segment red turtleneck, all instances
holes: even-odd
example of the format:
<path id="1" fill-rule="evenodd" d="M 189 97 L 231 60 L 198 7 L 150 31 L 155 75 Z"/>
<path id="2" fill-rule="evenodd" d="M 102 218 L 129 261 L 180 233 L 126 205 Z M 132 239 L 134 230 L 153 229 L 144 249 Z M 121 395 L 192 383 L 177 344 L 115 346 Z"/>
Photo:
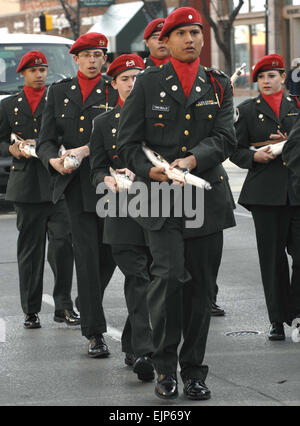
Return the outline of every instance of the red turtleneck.
<path id="1" fill-rule="evenodd" d="M 283 94 L 283 90 L 281 90 L 273 94 L 269 95 L 262 94 L 262 96 L 277 116 L 279 119 L 280 114 L 280 110 Z"/>
<path id="2" fill-rule="evenodd" d="M 124 104 L 124 100 L 123 102 L 122 99 L 121 100 L 120 96 L 119 94 L 118 100 L 116 105 L 118 105 L 122 108 Z"/>
<path id="3" fill-rule="evenodd" d="M 45 86 L 44 86 L 40 89 L 36 89 L 26 86 L 24 86 L 24 89 L 25 95 L 29 105 L 32 112 L 32 114 L 34 114 L 42 98 L 45 91 Z"/>
<path id="4" fill-rule="evenodd" d="M 192 88 L 199 68 L 200 62 L 200 58 L 198 58 L 194 61 L 190 63 L 184 62 L 182 62 L 174 58 L 170 58 L 171 62 L 175 70 L 180 82 L 186 97 L 187 99 L 189 96 Z"/>
<path id="5" fill-rule="evenodd" d="M 170 57 L 168 56 L 167 58 L 161 59 L 156 58 L 151 55 L 150 56 L 151 60 L 154 62 L 155 66 L 159 66 L 165 64 L 170 61 Z"/>
<path id="6" fill-rule="evenodd" d="M 100 80 L 102 76 L 100 72 L 96 77 L 92 78 L 91 79 L 86 76 L 80 71 L 78 71 L 77 75 L 83 99 L 83 104 L 91 93 L 94 88 Z"/>

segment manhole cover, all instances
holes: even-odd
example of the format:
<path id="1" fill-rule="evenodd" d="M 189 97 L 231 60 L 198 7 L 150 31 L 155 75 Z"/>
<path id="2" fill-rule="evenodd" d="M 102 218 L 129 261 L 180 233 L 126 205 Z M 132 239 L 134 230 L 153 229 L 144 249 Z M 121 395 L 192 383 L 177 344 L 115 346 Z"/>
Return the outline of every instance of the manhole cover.
<path id="1" fill-rule="evenodd" d="M 262 334 L 258 331 L 237 331 L 235 332 L 229 332 L 224 334 L 228 337 L 239 337 L 252 336 Z"/>

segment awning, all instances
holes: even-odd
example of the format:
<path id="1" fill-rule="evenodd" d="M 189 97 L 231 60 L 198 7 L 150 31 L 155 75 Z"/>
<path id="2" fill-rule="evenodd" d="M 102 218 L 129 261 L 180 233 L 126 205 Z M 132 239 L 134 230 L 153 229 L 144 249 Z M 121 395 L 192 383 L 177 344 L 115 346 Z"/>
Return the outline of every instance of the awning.
<path id="1" fill-rule="evenodd" d="M 109 52 L 128 53 L 137 50 L 136 46 L 143 47 L 141 50 L 144 50 L 143 40 L 143 32 L 148 23 L 144 10 L 144 4 L 141 0 L 136 2 L 123 3 L 110 6 L 104 14 L 99 17 L 99 21 L 90 28 L 89 32 L 99 32 L 105 34 L 109 41 L 108 50 Z"/>

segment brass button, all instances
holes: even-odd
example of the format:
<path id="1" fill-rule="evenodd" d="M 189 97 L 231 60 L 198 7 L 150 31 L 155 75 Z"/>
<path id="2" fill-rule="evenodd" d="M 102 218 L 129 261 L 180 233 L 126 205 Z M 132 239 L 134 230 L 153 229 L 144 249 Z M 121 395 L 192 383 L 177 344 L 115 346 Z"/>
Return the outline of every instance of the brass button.
<path id="1" fill-rule="evenodd" d="M 208 116 L 209 119 L 212 119 L 213 117 L 210 113 Z"/>
<path id="2" fill-rule="evenodd" d="M 116 145 L 113 145 L 112 148 L 115 149 L 116 149 Z"/>
<path id="3" fill-rule="evenodd" d="M 187 130 L 185 130 L 184 133 L 187 137 L 189 135 L 189 131 Z"/>
<path id="4" fill-rule="evenodd" d="M 84 132 L 84 130 L 85 129 L 81 128 L 80 127 L 79 132 L 83 133 L 81 132 Z"/>
<path id="5" fill-rule="evenodd" d="M 36 129 L 33 130 L 35 131 L 33 132 L 38 133 L 38 130 Z"/>
<path id="6" fill-rule="evenodd" d="M 12 165 L 11 170 L 14 170 L 15 168 L 15 166 L 13 166 Z"/>
<path id="7" fill-rule="evenodd" d="M 63 118 L 66 116 L 63 114 L 60 116 Z"/>
<path id="8" fill-rule="evenodd" d="M 221 175 L 220 180 L 223 181 L 224 179 L 223 175 L 222 177 Z"/>
<path id="9" fill-rule="evenodd" d="M 84 116 L 80 116 L 80 120 L 82 121 L 86 118 Z"/>
<path id="10" fill-rule="evenodd" d="M 120 117 L 120 113 L 116 113 L 115 116 L 115 118 L 119 118 Z"/>
<path id="11" fill-rule="evenodd" d="M 182 152 L 186 152 L 187 151 L 187 147 L 184 146 L 181 148 Z"/>
<path id="12" fill-rule="evenodd" d="M 38 119 L 34 118 L 34 122 L 38 121 L 36 120 Z"/>
<path id="13" fill-rule="evenodd" d="M 283 166 L 285 166 L 286 168 L 287 164 L 286 162 L 285 162 L 283 162 Z"/>
<path id="14" fill-rule="evenodd" d="M 18 125 L 18 122 L 13 123 L 16 125 Z"/>
<path id="15" fill-rule="evenodd" d="M 280 127 L 282 126 L 278 125 L 278 129 L 282 128 Z"/>
<path id="16" fill-rule="evenodd" d="M 185 116 L 186 120 L 190 120 L 191 118 L 190 114 L 188 114 Z"/>
<path id="17" fill-rule="evenodd" d="M 159 114 L 159 116 L 158 116 L 160 119 L 163 118 L 163 114 Z"/>

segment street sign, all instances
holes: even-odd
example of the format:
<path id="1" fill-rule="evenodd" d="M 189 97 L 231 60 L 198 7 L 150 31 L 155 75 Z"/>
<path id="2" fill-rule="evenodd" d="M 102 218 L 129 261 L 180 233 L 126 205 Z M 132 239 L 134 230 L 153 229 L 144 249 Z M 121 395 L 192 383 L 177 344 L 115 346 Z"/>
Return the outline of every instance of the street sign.
<path id="1" fill-rule="evenodd" d="M 80 0 L 79 3 L 80 7 L 95 7 L 99 6 L 100 7 L 104 7 L 109 6 L 115 3 L 115 0 Z"/>

